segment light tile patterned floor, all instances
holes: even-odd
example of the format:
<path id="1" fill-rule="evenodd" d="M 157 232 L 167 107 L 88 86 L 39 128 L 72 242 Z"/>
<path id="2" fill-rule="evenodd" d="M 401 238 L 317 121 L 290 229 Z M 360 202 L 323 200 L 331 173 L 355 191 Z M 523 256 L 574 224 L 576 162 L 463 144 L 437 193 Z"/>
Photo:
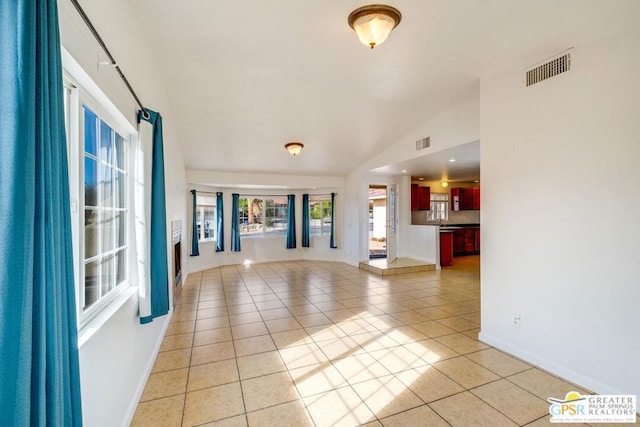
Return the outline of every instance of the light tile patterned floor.
<path id="1" fill-rule="evenodd" d="M 228 266 L 190 274 L 132 422 L 134 426 L 367 426 L 476 426 L 549 425 L 547 396 L 560 396 L 571 390 L 584 392 L 578 388 L 476 340 L 480 322 L 479 261 L 478 256 L 456 258 L 455 268 L 383 277 L 344 264 L 305 261 Z"/>

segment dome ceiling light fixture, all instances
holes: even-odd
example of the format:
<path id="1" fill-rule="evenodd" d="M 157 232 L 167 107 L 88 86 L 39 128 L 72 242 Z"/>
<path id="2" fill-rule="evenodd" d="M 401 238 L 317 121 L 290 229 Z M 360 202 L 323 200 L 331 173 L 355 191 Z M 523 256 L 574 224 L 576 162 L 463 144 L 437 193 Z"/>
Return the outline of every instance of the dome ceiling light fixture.
<path id="1" fill-rule="evenodd" d="M 297 156 L 302 150 L 304 146 L 301 142 L 290 142 L 284 145 L 284 146 L 287 151 L 293 156 Z"/>
<path id="2" fill-rule="evenodd" d="M 381 44 L 386 40 L 390 33 L 400 22 L 402 17 L 401 13 L 397 9 L 387 5 L 374 4 L 360 7 L 352 12 L 348 18 L 349 25 L 356 33 L 362 43 L 373 48 Z"/>

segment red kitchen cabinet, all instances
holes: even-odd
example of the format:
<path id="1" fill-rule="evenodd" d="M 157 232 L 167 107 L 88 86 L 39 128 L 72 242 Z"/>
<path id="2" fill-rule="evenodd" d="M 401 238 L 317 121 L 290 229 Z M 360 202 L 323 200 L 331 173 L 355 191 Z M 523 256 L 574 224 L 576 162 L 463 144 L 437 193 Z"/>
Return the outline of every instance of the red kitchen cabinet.
<path id="1" fill-rule="evenodd" d="M 464 252 L 467 253 L 471 253 L 475 252 L 475 229 L 471 228 L 470 228 L 464 230 Z"/>
<path id="2" fill-rule="evenodd" d="M 453 232 L 453 255 L 455 256 L 479 253 L 480 249 L 480 229 L 477 227 L 468 227 L 470 228 L 455 229 Z"/>
<path id="3" fill-rule="evenodd" d="M 417 211 L 418 209 L 418 189 L 419 185 L 417 184 L 411 184 L 411 210 L 413 211 Z"/>
<path id="4" fill-rule="evenodd" d="M 464 230 L 460 229 L 453 232 L 453 251 L 454 255 L 461 255 L 465 253 L 465 234 Z"/>
<path id="5" fill-rule="evenodd" d="M 453 265 L 453 232 L 440 232 L 440 266 L 442 267 L 449 266 Z"/>
<path id="6" fill-rule="evenodd" d="M 430 187 L 422 186 L 417 185 L 419 184 L 411 184 L 411 211 L 422 210 L 430 210 Z"/>
<path id="7" fill-rule="evenodd" d="M 480 188 L 472 188 L 472 209 L 475 210 L 480 210 Z"/>
<path id="8" fill-rule="evenodd" d="M 480 188 L 474 187 L 476 188 L 451 188 L 451 211 L 470 210 L 480 210 Z"/>
<path id="9" fill-rule="evenodd" d="M 430 210 L 430 187 L 419 186 L 418 189 L 418 210 Z"/>

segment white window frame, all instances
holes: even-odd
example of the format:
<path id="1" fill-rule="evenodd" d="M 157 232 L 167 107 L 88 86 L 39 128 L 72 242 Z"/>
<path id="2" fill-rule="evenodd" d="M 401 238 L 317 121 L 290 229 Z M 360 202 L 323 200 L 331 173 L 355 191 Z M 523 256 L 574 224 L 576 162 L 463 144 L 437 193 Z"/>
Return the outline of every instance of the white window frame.
<path id="1" fill-rule="evenodd" d="M 240 195 L 240 200 L 247 199 L 255 199 L 262 200 L 262 211 L 260 217 L 261 223 L 248 224 L 248 218 L 246 224 L 243 220 L 240 216 L 241 224 L 239 224 L 240 237 L 243 238 L 270 238 L 268 237 L 286 238 L 287 232 L 287 209 L 288 211 L 287 195 Z M 275 230 L 267 230 L 267 200 L 285 199 L 283 216 L 276 215 L 274 221 L 278 221 L 279 224 L 283 224 L 283 228 Z M 274 201 L 274 207 L 268 209 L 277 209 L 277 206 Z"/>
<path id="2" fill-rule="evenodd" d="M 329 236 L 331 232 L 331 195 L 309 195 L 309 214 L 310 236 Z M 312 210 L 312 205 L 315 203 L 324 203 L 328 203 L 328 207 L 323 207 L 324 212 L 322 212 L 320 220 L 320 227 L 314 227 L 312 221 L 318 221 L 311 218 Z M 329 221 L 326 219 L 329 218 Z"/>
<path id="3" fill-rule="evenodd" d="M 427 221 L 448 221 L 449 215 L 449 193 L 433 193 L 433 191 L 430 195 L 430 209 L 427 214 Z"/>
<path id="4" fill-rule="evenodd" d="M 211 196 L 201 196 L 196 193 L 196 212 L 197 220 L 201 225 L 198 232 L 198 243 L 207 242 L 216 242 L 218 234 L 217 225 L 217 215 L 215 198 Z M 207 238 L 204 236 L 205 232 L 204 224 L 205 222 L 205 210 L 209 210 L 209 209 L 213 211 L 213 217 L 212 224 L 213 236 Z"/>
<path id="5" fill-rule="evenodd" d="M 135 259 L 135 248 L 132 229 L 134 152 L 137 139 L 137 134 L 131 124 L 121 115 L 117 118 L 109 112 L 116 111 L 115 107 L 88 77 L 86 73 L 80 72 L 77 63 L 64 57 L 69 54 L 63 51 L 65 103 L 65 115 L 67 130 L 69 177 L 73 242 L 76 306 L 78 330 L 88 329 L 97 330 L 97 325 L 88 326 L 104 312 L 115 312 L 117 301 L 124 302 L 121 297 L 132 285 L 132 259 Z M 124 238 L 125 258 L 125 279 L 84 310 L 85 282 L 84 175 L 84 104 L 103 122 L 123 138 L 128 146 L 124 189 L 125 213 L 122 225 L 125 227 Z M 88 90 L 77 81 L 76 74 L 88 86 Z M 100 94 L 101 102 L 97 101 L 93 94 Z M 71 70 L 67 69 L 67 65 L 71 65 Z"/>

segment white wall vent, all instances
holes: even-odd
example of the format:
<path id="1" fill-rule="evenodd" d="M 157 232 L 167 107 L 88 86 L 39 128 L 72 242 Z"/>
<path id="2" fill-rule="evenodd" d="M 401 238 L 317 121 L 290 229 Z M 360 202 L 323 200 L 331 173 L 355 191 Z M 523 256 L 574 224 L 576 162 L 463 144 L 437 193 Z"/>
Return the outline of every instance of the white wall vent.
<path id="1" fill-rule="evenodd" d="M 430 137 L 426 137 L 416 141 L 416 151 L 418 151 L 429 147 L 430 145 Z"/>
<path id="2" fill-rule="evenodd" d="M 570 70 L 571 62 L 571 52 L 568 51 L 542 64 L 533 67 L 526 71 L 526 87 L 530 86 Z"/>

